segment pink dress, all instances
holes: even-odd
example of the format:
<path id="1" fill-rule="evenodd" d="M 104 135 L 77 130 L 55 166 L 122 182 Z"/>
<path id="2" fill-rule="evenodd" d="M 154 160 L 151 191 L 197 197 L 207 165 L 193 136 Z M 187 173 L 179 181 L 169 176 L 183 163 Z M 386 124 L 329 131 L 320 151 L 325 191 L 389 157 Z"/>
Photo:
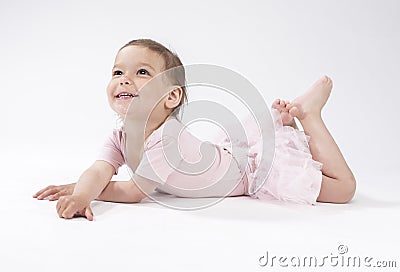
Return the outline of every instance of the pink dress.
<path id="1" fill-rule="evenodd" d="M 244 174 L 240 169 L 236 161 L 228 150 L 223 147 L 209 143 L 202 142 L 190 133 L 186 126 L 174 118 L 170 118 L 149 136 L 144 145 L 143 157 L 134 172 L 141 177 L 154 181 L 160 184 L 156 190 L 160 192 L 171 194 L 181 197 L 189 197 L 193 198 L 206 197 L 214 197 L 237 196 L 246 194 L 247 180 L 242 178 Z M 105 142 L 103 147 L 97 159 L 106 161 L 114 166 L 116 175 L 120 166 L 126 163 L 125 137 L 125 133 L 123 129 L 115 130 Z M 203 159 L 204 155 L 213 155 L 208 158 Z"/>
<path id="2" fill-rule="evenodd" d="M 315 204 L 320 190 L 322 179 L 321 164 L 313 160 L 309 150 L 308 143 L 309 137 L 302 132 L 291 127 L 282 126 L 280 115 L 276 110 L 271 110 L 275 126 L 275 154 L 272 167 L 259 165 L 260 146 L 256 143 L 260 140 L 256 134 L 252 135 L 252 144 L 249 148 L 249 158 L 247 167 L 238 163 L 231 151 L 232 144 L 226 139 L 221 139 L 220 144 L 204 143 L 191 134 L 184 125 L 174 118 L 169 119 L 149 136 L 144 145 L 144 155 L 136 170 L 135 174 L 160 183 L 157 191 L 183 197 L 221 197 L 246 195 L 266 201 L 271 200 L 279 200 L 300 203 Z M 97 159 L 106 161 L 113 165 L 117 174 L 119 167 L 126 163 L 125 158 L 125 134 L 123 130 L 115 130 L 106 141 Z M 249 188 L 256 183 L 262 186 L 254 193 Z M 213 154 L 208 158 L 202 158 L 202 154 Z"/>

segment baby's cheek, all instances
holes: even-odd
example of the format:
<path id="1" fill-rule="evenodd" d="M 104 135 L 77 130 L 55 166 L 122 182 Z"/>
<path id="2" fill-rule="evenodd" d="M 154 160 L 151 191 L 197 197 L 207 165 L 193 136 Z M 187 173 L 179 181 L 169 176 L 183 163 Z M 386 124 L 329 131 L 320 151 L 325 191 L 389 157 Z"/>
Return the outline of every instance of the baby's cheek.
<path id="1" fill-rule="evenodd" d="M 111 85 L 111 81 L 107 86 L 106 91 L 108 95 L 111 95 L 113 93 L 112 89 L 113 91 L 113 86 Z"/>

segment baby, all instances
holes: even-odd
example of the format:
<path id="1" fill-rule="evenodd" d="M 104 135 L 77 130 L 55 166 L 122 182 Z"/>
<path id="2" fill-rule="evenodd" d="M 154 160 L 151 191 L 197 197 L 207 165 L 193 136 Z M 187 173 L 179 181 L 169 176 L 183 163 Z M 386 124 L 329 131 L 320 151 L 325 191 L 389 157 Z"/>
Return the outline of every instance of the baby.
<path id="1" fill-rule="evenodd" d="M 107 95 L 110 106 L 124 121 L 124 127 L 115 130 L 106 141 L 96 161 L 81 175 L 76 183 L 56 186 L 49 186 L 37 192 L 33 197 L 40 199 L 58 200 L 56 207 L 59 217 L 68 219 L 78 215 L 93 221 L 93 214 L 90 205 L 93 200 L 97 200 L 127 203 L 137 203 L 156 190 L 182 197 L 220 197 L 246 195 L 261 199 L 273 199 L 312 204 L 316 202 L 346 203 L 354 197 L 356 184 L 355 179 L 333 138 L 326 127 L 321 116 L 321 111 L 328 99 L 332 88 L 332 80 L 325 76 L 313 84 L 307 92 L 290 102 L 278 99 L 272 104 L 272 116 L 275 122 L 275 156 L 271 169 L 263 172 L 265 181 L 256 193 L 250 193 L 248 188 L 254 177 L 255 169 L 242 172 L 243 166 L 239 165 L 230 151 L 219 145 L 206 145 L 210 154 L 217 154 L 207 170 L 195 175 L 178 171 L 174 166 L 182 164 L 183 156 L 177 156 L 171 165 L 170 158 L 165 158 L 165 152 L 180 150 L 190 162 L 199 159 L 198 150 L 205 144 L 187 131 L 177 116 L 181 107 L 186 100 L 185 75 L 183 66 L 178 56 L 159 43 L 149 39 L 132 40 L 118 51 L 112 71 L 112 76 L 107 88 Z M 127 164 L 133 173 L 130 181 L 110 181 L 123 164 Z M 163 79 L 159 75 L 172 68 L 178 68 L 178 73 Z M 305 132 L 298 131 L 294 118 L 300 122 Z"/>

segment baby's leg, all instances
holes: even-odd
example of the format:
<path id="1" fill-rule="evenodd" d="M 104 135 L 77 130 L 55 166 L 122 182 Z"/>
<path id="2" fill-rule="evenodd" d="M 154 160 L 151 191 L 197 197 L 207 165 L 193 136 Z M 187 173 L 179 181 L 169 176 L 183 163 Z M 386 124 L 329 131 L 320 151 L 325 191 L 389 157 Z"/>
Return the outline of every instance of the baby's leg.
<path id="1" fill-rule="evenodd" d="M 297 98 L 286 106 L 291 116 L 298 118 L 306 134 L 310 136 L 310 140 L 309 144 L 311 153 L 314 160 L 323 163 L 322 174 L 323 174 L 322 185 L 319 196 L 317 200 L 321 202 L 345 203 L 351 200 L 354 196 L 356 185 L 355 179 L 353 174 L 346 162 L 339 148 L 324 123 L 321 116 L 321 111 L 326 102 L 329 97 L 333 84 L 329 77 L 325 76 L 312 85 L 310 89 L 303 95 Z"/>

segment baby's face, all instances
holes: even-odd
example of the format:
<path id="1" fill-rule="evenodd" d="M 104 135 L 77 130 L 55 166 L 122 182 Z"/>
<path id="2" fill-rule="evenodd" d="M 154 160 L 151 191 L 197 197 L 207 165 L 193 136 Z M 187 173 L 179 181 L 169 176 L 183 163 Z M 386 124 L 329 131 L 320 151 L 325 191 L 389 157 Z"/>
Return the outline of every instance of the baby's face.
<path id="1" fill-rule="evenodd" d="M 144 47 L 138 46 L 127 46 L 118 52 L 112 71 L 112 76 L 107 88 L 107 95 L 111 108 L 121 116 L 124 117 L 128 110 L 130 104 L 137 96 L 140 89 L 151 79 L 164 70 L 164 61 L 162 57 L 156 53 Z"/>

